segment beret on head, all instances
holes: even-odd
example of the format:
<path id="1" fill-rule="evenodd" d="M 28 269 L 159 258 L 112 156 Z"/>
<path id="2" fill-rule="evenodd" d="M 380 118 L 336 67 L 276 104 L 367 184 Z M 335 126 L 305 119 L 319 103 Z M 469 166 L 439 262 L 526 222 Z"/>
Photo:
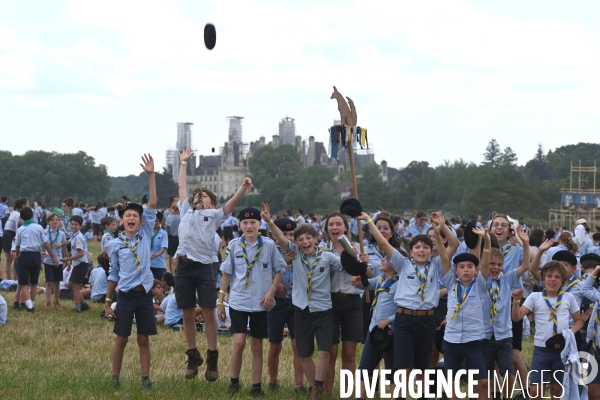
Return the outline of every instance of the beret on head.
<path id="1" fill-rule="evenodd" d="M 59 208 L 55 208 L 53 211 L 55 214 L 60 215 L 64 215 L 64 214 L 63 210 Z"/>
<path id="2" fill-rule="evenodd" d="M 471 262 L 476 266 L 480 265 L 479 264 L 479 259 L 474 255 L 470 253 L 462 253 L 454 257 L 453 262 L 456 266 L 457 265 L 461 262 Z"/>
<path id="3" fill-rule="evenodd" d="M 549 240 L 554 238 L 556 233 L 555 233 L 553 229 L 549 229 L 545 231 L 545 238 Z"/>
<path id="4" fill-rule="evenodd" d="M 358 199 L 350 198 L 343 201 L 340 206 L 340 213 L 347 215 L 353 218 L 360 216 L 363 210 L 361 205 Z"/>
<path id="5" fill-rule="evenodd" d="M 589 253 L 585 255 L 584 255 L 580 258 L 580 262 L 582 263 L 586 261 L 594 261 L 598 264 L 600 264 L 600 255 L 593 253 Z"/>
<path id="6" fill-rule="evenodd" d="M 169 272 L 165 272 L 163 276 L 163 280 L 170 286 L 173 287 L 175 283 L 174 278 L 174 276 Z"/>
<path id="7" fill-rule="evenodd" d="M 567 250 L 560 250 L 562 251 L 558 251 L 553 255 L 552 260 L 557 261 L 563 261 L 567 262 L 572 265 L 572 266 L 577 265 L 577 259 L 575 255 L 569 251 Z"/>
<path id="8" fill-rule="evenodd" d="M 272 222 L 283 232 L 287 232 L 296 230 L 297 225 L 295 222 L 290 219 L 286 218 L 280 218 Z"/>
<path id="9" fill-rule="evenodd" d="M 594 241 L 600 241 L 600 232 L 597 232 L 593 234 L 592 237 Z"/>
<path id="10" fill-rule="evenodd" d="M 240 211 L 239 215 L 238 219 L 239 218 L 240 222 L 246 219 L 253 219 L 261 222 L 261 218 L 260 211 L 254 208 L 250 207 L 249 207 Z"/>
<path id="11" fill-rule="evenodd" d="M 478 240 L 478 236 L 471 230 L 477 226 L 473 223 L 469 221 L 465 227 L 464 233 L 464 237 L 465 243 L 469 249 L 474 249 L 477 245 Z"/>
<path id="12" fill-rule="evenodd" d="M 128 202 L 124 205 L 122 205 L 118 212 L 121 219 L 126 211 L 129 210 L 137 210 L 141 218 L 144 209 L 143 209 L 142 205 L 141 205 L 137 203 Z"/>

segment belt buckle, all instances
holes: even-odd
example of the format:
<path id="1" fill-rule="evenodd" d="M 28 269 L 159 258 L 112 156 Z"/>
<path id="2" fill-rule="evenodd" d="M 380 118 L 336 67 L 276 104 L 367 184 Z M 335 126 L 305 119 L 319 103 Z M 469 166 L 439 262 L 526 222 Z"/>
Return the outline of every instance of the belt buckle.
<path id="1" fill-rule="evenodd" d="M 418 316 L 418 310 L 411 310 L 411 311 L 410 315 L 413 316 Z"/>

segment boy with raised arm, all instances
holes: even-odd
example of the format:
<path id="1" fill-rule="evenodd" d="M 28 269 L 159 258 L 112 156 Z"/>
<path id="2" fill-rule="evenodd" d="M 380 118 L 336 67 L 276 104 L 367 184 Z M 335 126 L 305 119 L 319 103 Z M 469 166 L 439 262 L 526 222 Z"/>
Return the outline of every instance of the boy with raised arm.
<path id="1" fill-rule="evenodd" d="M 195 319 L 196 295 L 198 296 L 198 304 L 202 309 L 207 339 L 207 367 L 204 378 L 211 382 L 218 379 L 217 323 L 214 310 L 216 306 L 217 296 L 213 271 L 213 245 L 216 231 L 230 214 L 246 192 L 253 187 L 251 179 L 246 177 L 232 198 L 218 210 L 216 196 L 209 190 L 205 188 L 194 190 L 192 197 L 188 196 L 186 176 L 188 160 L 194 155 L 190 149 L 186 149 L 179 155 L 180 163 L 178 181 L 180 201 L 178 205 L 181 217 L 179 228 L 179 245 L 175 256 L 179 258 L 175 281 L 177 290 L 175 295 L 179 309 L 183 309 L 184 328 L 187 346 L 186 354 L 188 358 L 185 374 L 186 379 L 193 379 L 198 373 L 198 368 L 204 361 L 197 348 Z"/>
<path id="2" fill-rule="evenodd" d="M 152 288 L 154 279 L 150 267 L 150 252 L 151 240 L 156 214 L 156 205 L 157 201 L 155 180 L 154 163 L 152 158 L 149 154 L 142 157 L 142 168 L 148 174 L 149 188 L 149 199 L 145 210 L 140 204 L 132 203 L 127 203 L 119 210 L 120 220 L 126 231 L 108 243 L 108 254 L 111 266 L 109 271 L 107 292 L 105 302 L 105 318 L 115 317 L 115 324 L 113 332 L 117 335 L 113 351 L 112 370 L 113 386 L 120 387 L 120 375 L 124 352 L 131 332 L 134 315 L 136 320 L 137 332 L 137 341 L 140 351 L 140 361 L 142 373 L 141 388 L 147 390 L 151 389 L 150 372 L 150 353 L 149 336 L 157 334 Z M 119 289 L 119 297 L 115 312 L 111 308 L 111 299 L 118 283 Z"/>

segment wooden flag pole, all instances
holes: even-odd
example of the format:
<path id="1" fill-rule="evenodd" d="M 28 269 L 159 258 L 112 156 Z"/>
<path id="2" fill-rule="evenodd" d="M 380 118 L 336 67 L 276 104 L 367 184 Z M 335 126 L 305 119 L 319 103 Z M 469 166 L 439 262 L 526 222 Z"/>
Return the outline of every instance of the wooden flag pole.
<path id="1" fill-rule="evenodd" d="M 358 200 L 358 196 L 357 185 L 353 155 L 352 140 L 348 138 L 348 152 L 351 174 L 352 181 L 353 187 L 353 192 L 354 198 Z M 361 254 L 364 253 L 363 235 L 362 229 L 362 225 L 360 220 L 356 219 L 358 226 L 358 237 L 360 249 Z"/>

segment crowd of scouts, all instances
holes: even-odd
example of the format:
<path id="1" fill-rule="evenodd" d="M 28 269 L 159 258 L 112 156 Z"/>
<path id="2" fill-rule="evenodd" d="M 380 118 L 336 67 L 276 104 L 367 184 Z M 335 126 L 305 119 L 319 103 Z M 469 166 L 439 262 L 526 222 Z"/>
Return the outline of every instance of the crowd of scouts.
<path id="1" fill-rule="evenodd" d="M 263 339 L 269 339 L 268 363 L 269 391 L 279 389 L 278 366 L 286 327 L 292 341 L 295 386 L 315 399 L 337 392 L 333 389 L 338 353 L 343 369 L 375 371 L 382 364 L 390 371 L 443 368 L 455 372 L 463 368 L 478 370 L 476 390 L 480 398 L 488 397 L 488 370 L 508 377 L 508 384 L 495 396 L 507 398 L 518 373 L 523 384 L 529 371 L 521 356 L 523 333 L 535 325 L 534 348 L 528 385 L 530 398 L 541 398 L 546 381 L 554 398 L 561 397 L 565 363 L 560 357 L 573 341 L 575 350 L 588 350 L 600 360 L 598 326 L 600 319 L 598 280 L 600 273 L 600 234 L 589 235 L 585 221 L 579 220 L 574 234 L 513 226 L 506 215 L 493 215 L 485 228 L 476 221 L 464 225 L 450 223 L 437 211 L 428 216 L 419 211 L 411 223 L 398 222 L 380 208 L 373 216 L 361 211 L 358 201 L 345 202 L 350 212 L 331 212 L 319 224 L 303 217 L 273 218 L 266 203 L 261 210 L 246 208 L 235 218 L 231 212 L 253 183 L 247 177 L 232 198 L 219 208 L 211 190 L 198 188 L 188 197 L 186 174 L 191 150 L 180 152 L 179 197 L 171 199 L 171 207 L 164 215 L 156 210 L 157 203 L 153 157 L 144 154 L 141 165 L 148 176 L 148 193 L 137 203 L 124 201 L 122 208 L 108 209 L 99 204 L 86 210 L 92 214 L 90 235 L 102 244 L 97 267 L 90 271 L 83 219 L 70 199 L 66 199 L 61 210 L 44 215 L 47 225 L 34 223 L 42 214 L 20 198 L 11 213 L 0 204 L 0 215 L 3 219 L 3 246 L 7 261 L 7 279 L 11 279 L 10 263 L 14 262 L 18 284 L 13 308 L 33 313 L 41 264 L 46 274 L 46 306 L 60 307 L 60 295 L 68 288 L 78 313 L 89 309 L 85 297 L 104 303 L 104 317 L 114 321 L 115 341 L 112 360 L 113 385 L 119 386 L 124 351 L 135 320 L 142 375 L 142 388 L 151 389 L 149 336 L 157 334 L 157 323 L 182 326 L 187 346 L 185 378 L 193 379 L 206 361 L 205 379 L 211 382 L 219 379 L 217 342 L 218 326 L 226 321 L 233 337 L 228 391 L 239 392 L 242 357 L 249 334 L 252 357 L 252 396 L 263 397 Z M 364 244 L 353 242 L 354 255 L 343 249 L 346 235 L 356 239 L 360 228 L 367 238 Z M 207 348 L 203 356 L 197 346 L 197 320 L 203 320 Z M 600 399 L 600 375 L 587 386 L 591 399 Z M 0 299 L 0 324 L 6 321 L 6 302 Z M 358 366 L 356 354 L 358 342 L 364 344 Z M 219 250 L 225 242 L 228 250 L 220 263 Z M 169 271 L 165 273 L 166 253 L 170 254 Z M 364 383 L 355 398 L 365 396 Z M 92 289 L 81 286 L 88 278 Z M 356 217 L 349 224 L 347 214 Z M 121 232 L 115 237 L 119 220 Z M 155 306 L 157 295 L 163 302 Z"/>

